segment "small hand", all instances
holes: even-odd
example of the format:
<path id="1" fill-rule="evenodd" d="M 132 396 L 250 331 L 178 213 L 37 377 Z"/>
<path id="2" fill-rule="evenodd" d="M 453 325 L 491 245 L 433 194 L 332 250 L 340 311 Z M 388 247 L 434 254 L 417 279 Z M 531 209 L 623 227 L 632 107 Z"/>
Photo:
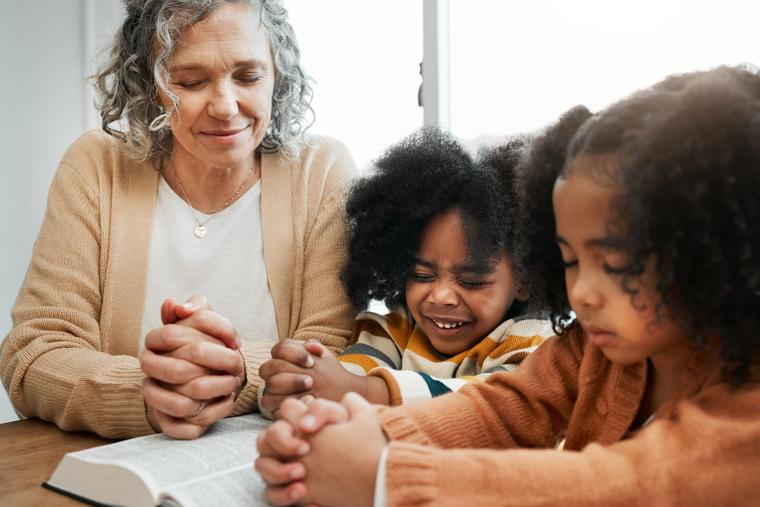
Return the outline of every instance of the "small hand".
<path id="1" fill-rule="evenodd" d="M 284 419 L 276 422 L 279 429 L 263 439 L 268 449 L 277 454 L 258 458 L 256 468 L 261 474 L 267 484 L 265 495 L 268 501 L 276 505 L 285 505 L 302 502 L 336 506 L 371 506 L 373 501 L 375 480 L 380 455 L 387 441 L 382 431 L 376 409 L 360 396 L 349 392 L 341 402 L 342 410 L 336 409 L 337 404 L 325 401 L 321 408 L 326 411 L 319 415 L 313 413 L 319 402 L 310 403 L 305 410 L 297 408 L 301 415 L 300 420 L 294 424 Z M 285 417 L 292 418 L 289 408 L 293 402 L 288 399 L 281 410 Z M 304 426 L 318 429 L 308 437 L 298 434 Z M 308 448 L 301 447 L 304 440 L 308 443 Z M 288 473 L 296 476 L 288 479 Z M 298 465 L 303 465 L 303 471 Z"/>
<path id="2" fill-rule="evenodd" d="M 254 468 L 268 485 L 277 488 L 279 501 L 268 500 L 275 505 L 289 505 L 305 495 L 305 487 L 301 481 L 305 475 L 304 465 L 291 461 L 308 453 L 309 449 L 308 443 L 297 434 L 291 419 L 296 420 L 308 411 L 306 405 L 302 402 L 291 398 L 283 403 L 283 412 L 288 414 L 289 418 L 280 419 L 259 434 L 256 443 L 258 455 L 255 461 Z"/>
<path id="3" fill-rule="evenodd" d="M 323 358 L 323 362 L 318 362 L 313 369 L 314 373 L 313 377 L 321 377 L 319 380 L 315 378 L 315 385 L 319 384 L 319 388 L 312 389 L 310 394 L 316 397 L 340 402 L 348 392 L 356 392 L 373 404 L 390 405 L 390 391 L 383 377 L 357 375 L 350 372 L 343 367 L 341 362 L 322 344 L 315 340 L 307 340 L 304 344 L 304 348 L 316 358 Z"/>
<path id="4" fill-rule="evenodd" d="M 346 370 L 333 354 L 316 341 L 298 342 L 290 340 L 277 344 L 272 350 L 273 358 L 262 365 L 259 372 L 266 384 L 266 390 L 260 404 L 277 417 L 277 411 L 283 400 L 291 396 L 302 397 L 308 395 L 338 401 L 348 392 L 356 392 L 376 403 L 389 404 L 389 395 L 385 382 L 380 378 L 369 378 L 353 374 Z"/>
<path id="5" fill-rule="evenodd" d="M 259 374 L 265 382 L 269 381 L 273 376 L 277 376 L 277 380 L 274 385 L 267 384 L 267 392 L 271 395 L 293 395 L 304 396 L 312 386 L 312 379 L 307 371 L 314 366 L 314 358 L 305 348 L 303 342 L 290 339 L 286 339 L 274 345 L 271 352 L 272 358 L 262 364 L 259 370 Z"/>
<path id="6" fill-rule="evenodd" d="M 319 430 L 324 425 L 348 421 L 348 412 L 345 407 L 335 402 L 324 400 L 315 400 L 307 404 L 291 397 L 283 402 L 280 411 L 281 419 L 275 422 L 266 430 L 258 435 L 257 448 L 259 454 L 254 466 L 268 486 L 266 494 L 269 502 L 275 505 L 289 505 L 305 497 L 306 491 L 303 481 L 306 470 L 302 463 L 293 460 L 306 455 L 310 449 L 306 436 Z M 300 424 L 305 418 L 309 431 L 305 433 L 298 430 Z M 314 423 L 319 421 L 319 427 Z"/>

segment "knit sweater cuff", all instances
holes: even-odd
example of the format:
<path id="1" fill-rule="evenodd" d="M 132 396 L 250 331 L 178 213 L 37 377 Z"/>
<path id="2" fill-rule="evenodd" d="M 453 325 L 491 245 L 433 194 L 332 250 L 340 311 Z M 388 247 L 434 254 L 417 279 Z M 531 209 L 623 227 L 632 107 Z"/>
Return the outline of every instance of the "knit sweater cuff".
<path id="1" fill-rule="evenodd" d="M 92 411 L 97 412 L 97 421 L 93 421 L 92 427 L 96 429 L 97 433 L 108 438 L 124 438 L 155 433 L 148 419 L 142 391 L 142 386 L 145 376 L 141 369 L 125 364 L 118 364 L 101 373 L 99 406 Z M 91 400 L 81 400 L 84 406 L 93 402 Z"/>
<path id="2" fill-rule="evenodd" d="M 271 358 L 271 349 L 275 342 L 263 341 L 258 341 L 253 343 L 244 343 L 240 349 L 245 361 L 246 381 L 234 404 L 234 415 L 239 415 L 255 411 L 258 407 L 258 402 L 259 392 L 263 382 L 259 374 L 259 367 L 266 361 Z"/>
<path id="3" fill-rule="evenodd" d="M 374 376 L 382 378 L 385 382 L 387 386 L 390 400 L 390 405 L 394 406 L 403 404 L 403 397 L 397 380 L 392 371 L 386 368 L 379 367 L 371 370 L 368 374 L 368 376 Z"/>
<path id="4" fill-rule="evenodd" d="M 441 499 L 440 483 L 441 483 L 435 463 L 435 456 L 436 450 L 430 447 L 392 441 L 389 445 L 386 466 L 387 507 L 407 505 L 434 505 L 437 499 Z"/>
<path id="5" fill-rule="evenodd" d="M 380 421 L 381 426 L 390 441 L 399 440 L 410 443 L 414 443 L 422 445 L 433 445 L 432 441 L 423 433 L 412 418 L 407 414 L 408 406 L 393 408 L 383 407 L 379 409 Z"/>

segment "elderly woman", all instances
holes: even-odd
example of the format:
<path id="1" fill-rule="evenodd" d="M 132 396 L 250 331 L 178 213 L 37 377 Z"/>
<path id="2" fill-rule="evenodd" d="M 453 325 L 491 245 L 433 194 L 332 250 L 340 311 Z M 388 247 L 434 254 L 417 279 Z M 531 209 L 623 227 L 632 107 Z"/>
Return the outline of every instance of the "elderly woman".
<path id="1" fill-rule="evenodd" d="M 257 370 L 277 340 L 314 338 L 333 348 L 344 348 L 353 314 L 337 275 L 344 259 L 344 224 L 341 217 L 344 189 L 356 166 L 343 145 L 329 138 L 302 135 L 312 90 L 299 64 L 299 52 L 285 9 L 275 0 L 127 0 L 127 18 L 116 36 L 109 63 L 96 77 L 104 130 L 82 135 L 64 155 L 50 189 L 48 207 L 25 280 L 13 310 L 13 328 L 3 342 L 0 366 L 3 382 L 20 415 L 53 421 L 64 430 L 90 430 L 107 437 L 125 437 L 160 431 L 179 438 L 194 438 L 221 417 L 255 410 L 261 381 Z M 182 298 L 202 293 L 214 308 L 196 295 L 185 306 L 162 300 L 172 296 Z"/>

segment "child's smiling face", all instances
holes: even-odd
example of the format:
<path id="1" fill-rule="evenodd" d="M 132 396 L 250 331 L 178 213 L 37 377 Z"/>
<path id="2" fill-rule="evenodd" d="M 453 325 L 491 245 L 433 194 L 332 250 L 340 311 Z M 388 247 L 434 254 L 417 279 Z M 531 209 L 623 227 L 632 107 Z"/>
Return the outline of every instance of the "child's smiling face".
<path id="1" fill-rule="evenodd" d="M 650 358 L 658 369 L 677 369 L 689 352 L 690 342 L 675 324 L 665 318 L 656 321 L 654 308 L 658 300 L 654 288 L 654 263 L 650 261 L 644 274 L 628 286 L 637 291 L 635 299 L 621 287 L 621 268 L 625 267 L 627 259 L 620 247 L 620 238 L 610 230 L 611 204 L 614 197 L 614 188 L 597 182 L 589 173 L 604 164 L 614 164 L 612 157 L 580 155 L 573 163 L 565 176 L 558 179 L 554 187 L 553 198 L 557 239 L 565 267 L 565 280 L 568 300 L 580 323 L 591 341 L 600 348 L 611 361 L 630 364 Z"/>
<path id="2" fill-rule="evenodd" d="M 430 340 L 433 347 L 441 354 L 452 356 L 467 350 L 481 340 L 499 325 L 517 295 L 510 262 L 505 255 L 485 273 L 477 269 L 470 257 L 460 215 L 456 209 L 433 218 L 426 228 L 422 236 L 415 263 L 410 272 L 406 286 L 406 303 L 414 319 Z"/>

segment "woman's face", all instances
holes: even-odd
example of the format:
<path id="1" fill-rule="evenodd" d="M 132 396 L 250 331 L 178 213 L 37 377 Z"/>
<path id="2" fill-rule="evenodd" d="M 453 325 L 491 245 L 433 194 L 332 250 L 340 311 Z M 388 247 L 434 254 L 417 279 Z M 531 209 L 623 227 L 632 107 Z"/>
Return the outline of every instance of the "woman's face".
<path id="1" fill-rule="evenodd" d="M 425 229 L 416 256 L 415 263 L 408 277 L 405 296 L 407 305 L 413 317 L 438 352 L 448 356 L 453 356 L 467 350 L 483 339 L 500 324 L 517 295 L 510 262 L 505 255 L 489 271 L 483 272 L 472 264 L 459 211 L 449 211 L 434 218 Z"/>
<path id="2" fill-rule="evenodd" d="M 263 139 L 270 119 L 275 75 L 267 32 L 247 4 L 239 2 L 224 4 L 212 12 L 210 16 L 184 30 L 177 48 L 169 63 L 170 86 L 179 98 L 178 114 L 173 117 L 171 126 L 174 142 L 172 155 L 174 160 L 205 167 L 233 167 L 252 164 L 254 152 Z M 172 106 L 167 97 L 162 97 L 163 106 L 168 109 Z"/>

